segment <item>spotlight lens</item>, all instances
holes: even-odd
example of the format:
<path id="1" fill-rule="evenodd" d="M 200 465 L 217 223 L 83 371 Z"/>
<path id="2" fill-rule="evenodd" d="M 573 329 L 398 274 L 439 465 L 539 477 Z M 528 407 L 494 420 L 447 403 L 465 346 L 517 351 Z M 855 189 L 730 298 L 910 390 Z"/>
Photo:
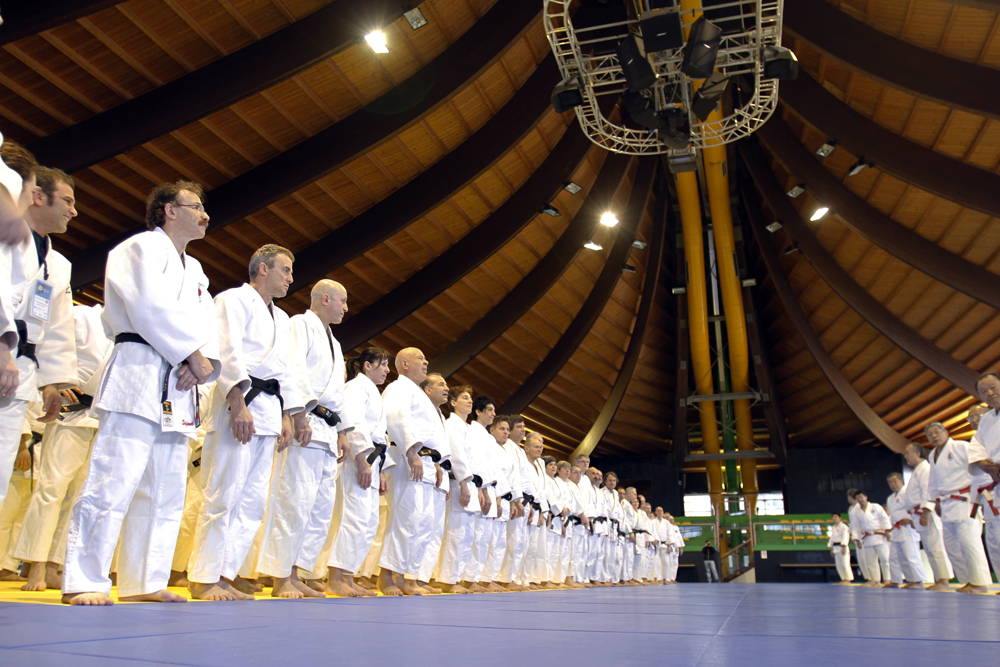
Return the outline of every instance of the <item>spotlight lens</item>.
<path id="1" fill-rule="evenodd" d="M 605 212 L 602 216 L 600 221 L 602 225 L 609 227 L 613 227 L 618 224 L 619 220 L 614 214 L 610 212 Z"/>
<path id="2" fill-rule="evenodd" d="M 816 221 L 822 218 L 828 213 L 829 209 L 828 207 L 819 207 L 813 214 L 810 219 L 812 221 Z"/>
<path id="3" fill-rule="evenodd" d="M 385 34 L 381 30 L 370 33 L 364 36 L 366 41 L 375 53 L 388 53 Z"/>

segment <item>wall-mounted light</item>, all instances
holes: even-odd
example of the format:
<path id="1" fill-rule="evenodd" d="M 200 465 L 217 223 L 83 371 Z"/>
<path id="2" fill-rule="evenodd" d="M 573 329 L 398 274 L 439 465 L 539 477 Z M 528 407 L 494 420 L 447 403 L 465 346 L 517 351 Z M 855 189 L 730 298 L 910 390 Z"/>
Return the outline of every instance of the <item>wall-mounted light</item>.
<path id="1" fill-rule="evenodd" d="M 823 217 L 829 212 L 829 207 L 820 207 L 815 210 L 810 219 L 810 221 L 814 222 L 819 220 Z"/>
<path id="2" fill-rule="evenodd" d="M 806 184 L 800 183 L 790 189 L 786 194 L 792 198 L 796 198 L 805 192 Z"/>
<path id="3" fill-rule="evenodd" d="M 415 30 L 427 24 L 427 20 L 419 8 L 414 8 L 404 12 L 404 15 L 413 30 Z"/>
<path id="4" fill-rule="evenodd" d="M 539 211 L 553 217 L 557 217 L 561 216 L 561 212 L 557 208 L 550 204 L 546 205 Z"/>
<path id="5" fill-rule="evenodd" d="M 631 247 L 634 249 L 642 250 L 647 247 L 647 243 L 639 240 L 633 240 Z"/>
<path id="6" fill-rule="evenodd" d="M 835 149 L 837 144 L 837 140 L 829 140 L 821 145 L 815 152 L 816 155 L 824 158 L 829 156 Z"/>
<path id="7" fill-rule="evenodd" d="M 375 53 L 388 53 L 385 32 L 378 30 L 365 35 L 365 40 Z"/>
<path id="8" fill-rule="evenodd" d="M 582 186 L 571 181 L 568 181 L 564 183 L 563 189 L 573 195 L 578 193 L 582 190 Z"/>
<path id="9" fill-rule="evenodd" d="M 681 294 L 685 294 L 686 292 L 686 287 L 675 287 L 671 289 L 672 294 L 678 295 Z"/>
<path id="10" fill-rule="evenodd" d="M 766 226 L 765 228 L 768 232 L 772 233 L 776 232 L 782 228 L 782 224 L 778 221 L 774 221 Z"/>

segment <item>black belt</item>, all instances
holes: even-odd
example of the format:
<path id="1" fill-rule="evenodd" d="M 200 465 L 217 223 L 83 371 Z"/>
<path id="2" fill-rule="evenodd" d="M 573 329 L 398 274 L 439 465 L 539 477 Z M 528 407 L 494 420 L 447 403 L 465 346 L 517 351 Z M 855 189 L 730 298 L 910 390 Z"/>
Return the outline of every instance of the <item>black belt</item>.
<path id="1" fill-rule="evenodd" d="M 441 454 L 436 450 L 425 446 L 418 449 L 418 456 L 423 457 L 428 455 L 435 464 L 441 460 Z"/>
<path id="2" fill-rule="evenodd" d="M 133 332 L 124 332 L 116 335 L 114 341 L 115 344 L 130 342 L 144 345 L 152 347 L 141 335 Z M 170 372 L 173 367 L 169 365 L 164 376 L 164 380 L 161 393 L 161 405 L 165 415 L 170 412 L 170 403 L 167 399 L 168 395 L 168 385 Z M 195 418 L 195 425 L 200 427 L 200 406 L 197 391 L 194 394 Z M 181 365 L 188 363 L 186 359 L 181 362 Z"/>
<path id="3" fill-rule="evenodd" d="M 319 405 L 318 405 L 310 412 L 325 421 L 329 426 L 334 427 L 342 421 L 336 412 Z M 278 393 L 280 399 L 280 392 L 279 394 Z"/>
<path id="4" fill-rule="evenodd" d="M 280 384 L 277 379 L 262 380 L 251 376 L 250 379 L 251 383 L 251 387 L 244 398 L 246 406 L 249 406 L 254 399 L 261 393 L 263 393 L 277 397 L 283 412 L 283 399 L 280 392 Z"/>
<path id="5" fill-rule="evenodd" d="M 523 493 L 522 496 L 525 502 L 532 505 L 536 505 L 535 500 L 533 495 L 527 493 Z"/>
<path id="6" fill-rule="evenodd" d="M 369 454 L 366 460 L 369 465 L 372 465 L 376 459 L 380 459 L 379 468 L 380 473 L 384 465 L 387 447 L 385 444 L 375 443 L 375 450 Z"/>
<path id="7" fill-rule="evenodd" d="M 509 492 L 500 497 L 501 500 L 511 501 L 512 499 L 512 492 Z"/>
<path id="8" fill-rule="evenodd" d="M 607 521 L 607 517 L 600 516 L 593 519 L 591 520 L 595 523 L 597 523 Z"/>
<path id="9" fill-rule="evenodd" d="M 449 475 L 452 469 L 452 465 L 450 460 L 443 460 L 445 461 L 441 461 L 440 465 L 443 470 L 449 471 Z"/>
<path id="10" fill-rule="evenodd" d="M 17 348 L 17 357 L 26 357 L 35 363 L 38 368 L 38 362 L 36 354 L 36 344 L 28 342 L 27 323 L 23 320 L 15 320 L 15 323 L 18 337 Z"/>
<path id="11" fill-rule="evenodd" d="M 472 480 L 475 485 L 477 488 L 481 488 L 483 484 L 483 480 L 480 475 L 473 474 L 472 476 Z"/>
<path id="12" fill-rule="evenodd" d="M 567 517 L 567 519 L 570 523 L 576 525 L 576 524 L 580 524 L 582 523 L 581 519 L 577 516 L 574 515 L 572 516 Z"/>
<path id="13" fill-rule="evenodd" d="M 75 404 L 63 405 L 59 411 L 63 414 L 70 414 L 88 409 L 92 406 L 93 398 L 91 395 L 81 394 L 77 396 L 79 402 Z"/>

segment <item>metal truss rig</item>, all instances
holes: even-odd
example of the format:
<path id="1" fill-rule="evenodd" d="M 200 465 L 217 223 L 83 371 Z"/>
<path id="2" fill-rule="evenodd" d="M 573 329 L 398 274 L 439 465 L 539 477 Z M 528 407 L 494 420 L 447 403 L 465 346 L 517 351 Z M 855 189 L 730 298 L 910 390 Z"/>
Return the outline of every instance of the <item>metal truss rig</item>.
<path id="1" fill-rule="evenodd" d="M 776 108 L 778 99 L 778 80 L 763 78 L 765 48 L 780 46 L 782 28 L 783 0 L 739 0 L 726 4 L 711 6 L 712 10 L 729 10 L 724 18 L 711 18 L 724 31 L 716 62 L 716 71 L 752 84 L 752 93 L 746 103 L 715 122 L 699 122 L 691 111 L 691 102 L 694 95 L 693 80 L 681 71 L 684 50 L 680 48 L 646 54 L 657 76 L 651 92 L 657 109 L 682 108 L 689 116 L 691 143 L 687 150 L 673 150 L 658 140 L 656 132 L 645 129 L 633 129 L 611 121 L 602 114 L 596 99 L 602 95 L 620 95 L 625 89 L 625 77 L 615 53 L 587 53 L 595 50 L 587 46 L 608 40 L 607 29 L 617 29 L 623 38 L 630 32 L 638 32 L 638 19 L 575 30 L 569 12 L 573 0 L 543 0 L 545 32 L 565 82 L 579 78 L 584 104 L 575 109 L 582 129 L 593 142 L 613 152 L 635 155 L 658 154 L 684 155 L 708 146 L 730 143 L 750 135 L 768 120 Z"/>

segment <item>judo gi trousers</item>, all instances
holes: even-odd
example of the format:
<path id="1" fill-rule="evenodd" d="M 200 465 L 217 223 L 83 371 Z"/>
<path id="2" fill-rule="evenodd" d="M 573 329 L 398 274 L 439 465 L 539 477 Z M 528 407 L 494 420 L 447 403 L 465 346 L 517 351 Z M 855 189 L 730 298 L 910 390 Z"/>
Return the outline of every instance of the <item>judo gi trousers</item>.
<path id="1" fill-rule="evenodd" d="M 388 524 L 390 501 L 387 497 L 391 499 L 391 482 L 389 482 L 390 490 L 384 495 L 379 496 L 378 521 L 378 527 L 367 556 L 362 564 L 360 572 L 355 573 L 356 576 L 371 577 L 377 574 L 379 569 L 378 562 L 384 541 L 386 531 Z"/>
<path id="2" fill-rule="evenodd" d="M 507 538 L 507 525 L 508 521 L 500 519 L 494 519 L 488 557 L 485 569 L 480 581 L 484 583 L 494 582 L 498 580 L 506 552 Z"/>
<path id="3" fill-rule="evenodd" d="M 336 531 L 331 530 L 332 538 L 332 546 L 328 562 L 329 566 L 353 574 L 359 573 L 378 531 L 380 514 L 379 471 L 377 462 L 372 468 L 372 484 L 368 489 L 362 489 L 358 482 L 356 462 L 352 456 L 347 456 L 344 461 L 337 496 Z"/>
<path id="4" fill-rule="evenodd" d="M 441 549 L 438 581 L 443 584 L 450 585 L 456 584 L 463 579 L 463 574 L 469 566 L 472 555 L 475 536 L 476 516 L 482 514 L 459 510 L 449 503 L 446 510 L 445 533 Z M 453 488 L 452 493 L 457 493 L 457 485 Z"/>
<path id="5" fill-rule="evenodd" d="M 0 504 L 7 493 L 20 443 L 29 402 L 18 399 L 11 398 L 0 400 L 5 405 L 0 405 Z"/>
<path id="6" fill-rule="evenodd" d="M 110 593 L 111 583 L 108 575 L 119 537 L 121 541 L 117 572 L 118 596 L 130 596 L 152 593 L 166 588 L 183 510 L 188 451 L 187 437 L 184 433 L 163 432 L 159 424 L 135 415 L 99 410 L 99 431 L 94 441 L 88 474 L 72 510 L 69 527 L 63 577 L 63 593 L 95 592 Z"/>
<path id="7" fill-rule="evenodd" d="M 841 581 L 854 581 L 853 572 L 850 561 L 850 552 L 849 548 L 833 546 L 835 563 L 838 575 Z"/>
<path id="8" fill-rule="evenodd" d="M 38 476 L 24 520 L 29 529 L 21 532 L 13 552 L 14 558 L 31 562 L 62 562 L 65 548 L 65 530 L 68 523 L 68 515 L 77 494 L 87 474 L 88 455 L 97 431 L 89 427 L 74 427 L 53 423 L 46 426 L 43 437 L 40 461 L 36 463 Z M 61 543 L 63 550 L 61 554 L 58 547 Z"/>
<path id="9" fill-rule="evenodd" d="M 871 573 L 869 567 L 869 560 L 863 545 L 856 542 L 855 544 L 856 548 L 856 554 L 859 568 L 863 576 L 866 581 L 871 581 L 872 579 Z"/>
<path id="10" fill-rule="evenodd" d="M 935 581 L 949 581 L 953 576 L 953 568 L 944 544 L 940 520 L 933 516 L 926 526 L 920 526 L 918 515 L 912 515 L 914 526 L 919 535 L 933 573 Z"/>
<path id="11" fill-rule="evenodd" d="M 571 570 L 571 575 L 576 583 L 585 583 L 588 581 L 587 576 L 587 566 L 589 547 L 589 531 L 579 523 L 572 527 L 573 534 L 572 541 Z"/>
<path id="12" fill-rule="evenodd" d="M 914 582 L 919 583 L 924 581 L 926 576 L 919 550 L 919 544 L 913 531 L 896 529 L 892 534 L 892 539 L 890 543 L 890 567 L 893 583 Z"/>
<path id="13" fill-rule="evenodd" d="M 520 574 L 515 580 L 522 585 L 538 584 L 548 580 L 546 573 L 545 537 L 544 533 L 546 529 L 537 525 L 537 514 L 533 519 L 532 524 L 528 524 L 527 546 Z"/>
<path id="14" fill-rule="evenodd" d="M 985 529 L 985 541 L 990 561 L 992 564 L 994 573 L 1000 578 L 1000 516 L 994 516 L 988 506 L 984 508 L 984 514 L 986 518 Z"/>
<path id="15" fill-rule="evenodd" d="M 501 583 L 510 583 L 517 579 L 523 562 L 527 547 L 527 520 L 526 515 L 507 521 L 507 531 L 505 549 L 500 570 L 497 579 Z"/>
<path id="16" fill-rule="evenodd" d="M 983 545 L 981 524 L 978 518 L 969 518 L 958 521 L 942 521 L 942 528 L 943 537 L 946 549 L 954 567 L 956 576 L 961 584 L 970 583 L 975 586 L 988 586 L 992 581 Z M 957 561 L 960 557 L 962 561 L 961 567 Z"/>
<path id="17" fill-rule="evenodd" d="M 296 566 L 304 570 L 312 570 L 316 565 L 329 533 L 335 500 L 338 468 L 336 455 L 326 449 L 297 447 L 294 443 L 277 456 L 271 485 L 270 498 L 257 570 L 262 574 L 278 578 L 289 577 Z"/>
<path id="18" fill-rule="evenodd" d="M 202 469 L 200 465 L 189 470 L 182 518 L 173 560 L 172 570 L 179 572 L 186 571 L 193 546 L 194 534 L 198 518 L 202 512 L 204 497 L 202 489 Z"/>
<path id="19" fill-rule="evenodd" d="M 430 534 L 433 515 L 432 508 L 432 494 L 437 492 L 431 484 L 423 482 L 415 482 L 409 479 L 407 465 L 397 465 L 393 470 L 393 482 L 392 486 L 393 498 L 388 517 L 388 524 L 379 561 L 379 568 L 403 575 L 415 577 L 425 554 Z"/>
<path id="20" fill-rule="evenodd" d="M 23 534 L 24 521 L 32 494 L 30 472 L 13 471 L 7 494 L 0 506 L 0 569 L 12 571 L 16 570 L 21 559 L 15 558 L 11 555 L 19 534 Z"/>
<path id="21" fill-rule="evenodd" d="M 423 557 L 414 572 L 414 576 L 418 581 L 427 582 L 433 577 L 440 558 L 445 529 L 447 506 L 447 489 L 448 481 L 446 476 L 442 484 L 447 485 L 445 489 L 435 487 L 430 497 L 430 531 L 427 536 L 427 546 Z"/>
<path id="22" fill-rule="evenodd" d="M 670 553 L 670 558 L 669 581 L 676 581 L 677 577 L 677 573 L 679 565 L 679 552 L 675 550 Z"/>
<path id="23" fill-rule="evenodd" d="M 885 543 L 871 545 L 871 538 L 865 538 L 864 543 L 864 548 L 866 560 L 869 568 L 870 581 L 877 583 L 890 583 L 891 579 L 889 545 Z"/>
<path id="24" fill-rule="evenodd" d="M 464 582 L 477 583 L 484 577 L 485 567 L 490 555 L 490 545 L 492 540 L 494 519 L 485 516 L 480 512 L 475 514 L 475 519 L 473 529 L 473 544 L 468 564 L 461 578 Z"/>
<path id="25" fill-rule="evenodd" d="M 547 528 L 543 532 L 543 536 L 546 542 L 546 561 L 545 566 L 546 580 L 556 583 L 564 583 L 566 575 L 562 565 L 563 553 L 563 547 L 567 540 L 561 534 Z"/>
<path id="26" fill-rule="evenodd" d="M 270 435 L 252 436 L 248 444 L 242 444 L 233 437 L 230 418 L 227 417 L 217 430 L 206 435 L 202 452 L 203 497 L 203 510 L 197 521 L 191 558 L 188 567 L 188 579 L 193 582 L 209 584 L 217 582 L 221 578 L 232 580 L 237 576 L 251 548 L 266 513 L 270 478 L 274 461 L 276 436 Z"/>
<path id="27" fill-rule="evenodd" d="M 589 537 L 587 565 L 587 578 L 593 581 L 604 581 L 603 575 L 604 535 L 594 534 Z"/>

